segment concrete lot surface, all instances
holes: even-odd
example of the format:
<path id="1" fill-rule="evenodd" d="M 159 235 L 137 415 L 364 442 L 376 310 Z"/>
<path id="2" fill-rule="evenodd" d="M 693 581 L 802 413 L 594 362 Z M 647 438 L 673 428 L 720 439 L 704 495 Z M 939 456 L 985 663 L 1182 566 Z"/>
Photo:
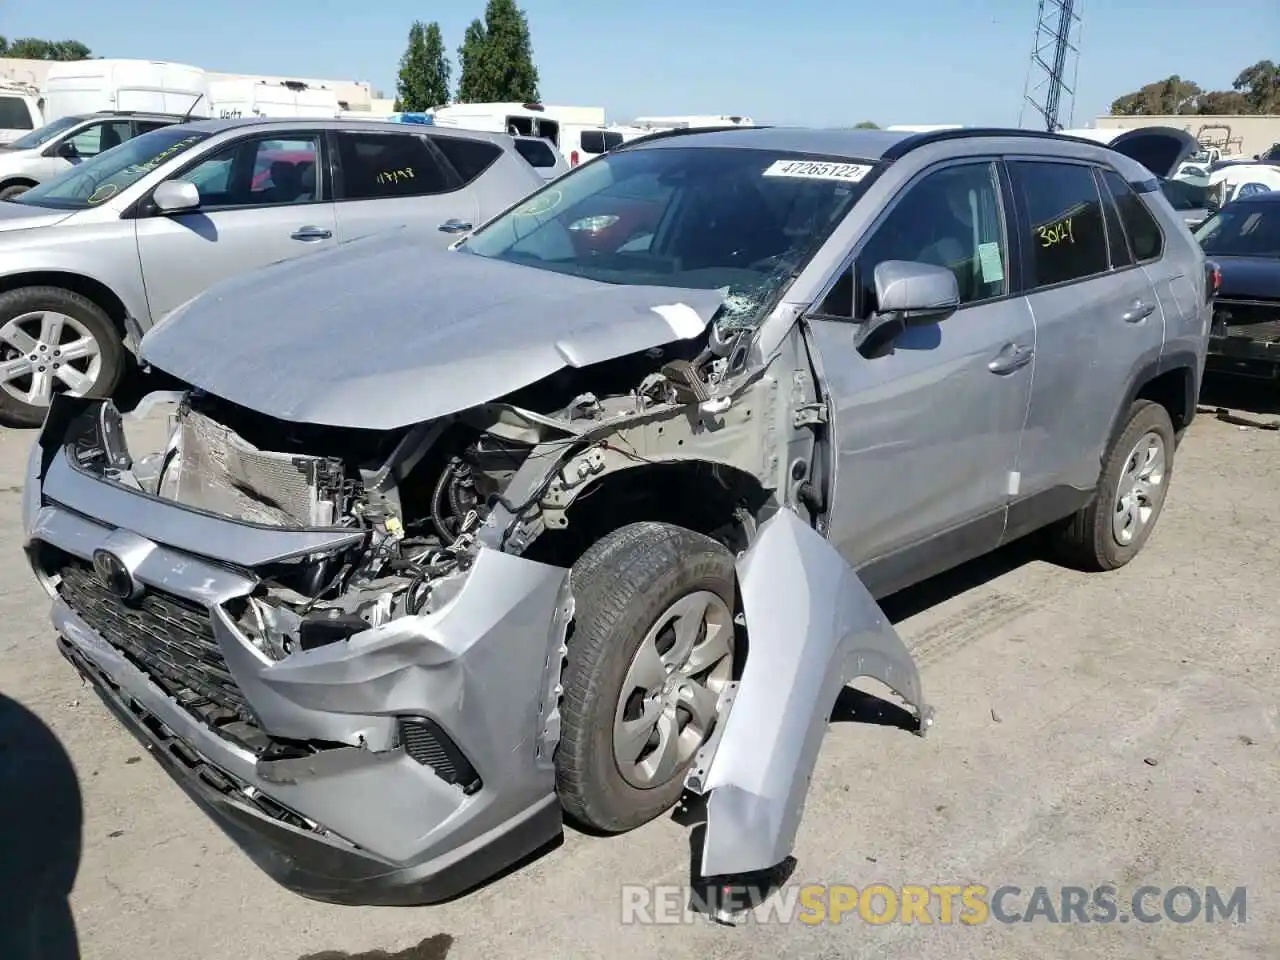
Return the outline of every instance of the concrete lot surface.
<path id="1" fill-rule="evenodd" d="M 83 806 L 82 843 L 71 901 L 81 954 L 94 960 L 496 960 L 504 957 L 681 958 L 778 957 L 973 960 L 980 958 L 1274 958 L 1280 955 L 1280 717 L 1276 692 L 1280 666 L 1280 433 L 1228 425 L 1202 415 L 1180 448 L 1166 512 L 1146 551 L 1129 567 L 1111 575 L 1084 575 L 1052 566 L 1021 547 L 922 586 L 885 604 L 920 663 L 926 696 L 937 708 L 937 724 L 924 740 L 887 725 L 836 721 L 825 740 L 796 851 L 795 884 L 1011 884 L 1023 888 L 1116 885 L 1122 911 L 1138 886 L 1247 887 L 1246 922 L 1069 923 L 869 924 L 852 912 L 841 924 L 623 925 L 623 884 L 682 884 L 689 870 L 689 830 L 665 817 L 628 836 L 603 840 L 569 832 L 564 846 L 466 898 L 431 909 L 354 909 L 307 902 L 276 886 L 208 822 L 55 654 L 44 597 L 18 556 L 21 467 L 32 433 L 0 434 L 0 536 L 9 551 L 0 596 L 0 692 L 21 703 L 50 727 L 71 757 Z M 76 809 L 58 809 L 50 786 L 6 781 L 4 830 L 12 843 L 28 840 L 27 858 L 52 856 L 39 838 L 75 822 Z"/>

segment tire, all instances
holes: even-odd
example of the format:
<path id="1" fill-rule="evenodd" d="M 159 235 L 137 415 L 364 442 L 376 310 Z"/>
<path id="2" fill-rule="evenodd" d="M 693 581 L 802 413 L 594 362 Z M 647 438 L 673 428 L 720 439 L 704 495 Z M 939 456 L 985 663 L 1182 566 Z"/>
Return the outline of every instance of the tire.
<path id="1" fill-rule="evenodd" d="M 16 184 L 0 189 L 0 201 L 9 200 L 24 193 L 31 188 L 25 184 Z"/>
<path id="2" fill-rule="evenodd" d="M 91 386 L 74 392 L 91 397 L 110 397 L 125 372 L 127 360 L 125 347 L 115 326 L 103 310 L 87 298 L 63 288 L 34 285 L 0 294 L 0 363 L 24 356 L 8 338 L 14 329 L 8 325 L 28 315 L 37 315 L 17 325 L 44 349 L 32 352 L 37 358 L 32 374 L 22 374 L 11 380 L 0 380 L 0 421 L 9 426 L 36 427 L 42 425 L 49 401 L 33 401 L 28 391 L 35 384 L 36 363 L 53 355 L 54 350 L 75 340 L 90 338 L 97 349 L 97 368 L 89 358 L 76 358 L 66 365 L 80 374 L 93 376 Z M 58 314 L 64 318 L 59 344 L 41 343 L 41 313 Z M 65 392 L 72 388 L 54 375 L 51 379 L 53 392 Z M 41 364 L 46 374 L 50 373 L 54 360 Z"/>
<path id="3" fill-rule="evenodd" d="M 1090 504 L 1069 519 L 1058 533 L 1056 548 L 1063 559 L 1084 570 L 1103 571 L 1118 569 L 1132 560 L 1148 540 L 1160 516 L 1173 470 L 1176 441 L 1174 428 L 1167 410 L 1159 404 L 1148 400 L 1137 400 L 1130 407 L 1125 425 L 1108 452 L 1095 495 Z M 1158 483 L 1145 483 L 1147 494 L 1144 501 L 1150 510 L 1140 525 L 1124 524 L 1131 533 L 1126 541 L 1116 532 L 1117 517 L 1123 515 L 1132 519 L 1134 515 L 1121 510 L 1118 501 L 1121 484 L 1131 472 L 1136 456 L 1145 452 L 1151 442 L 1158 442 L 1163 458 Z"/>
<path id="4" fill-rule="evenodd" d="M 615 721 L 634 722 L 638 731 L 647 721 L 635 718 L 644 703 L 646 717 L 656 701 L 670 705 L 669 692 L 647 701 L 631 688 L 624 710 L 623 689 L 638 675 L 630 668 L 655 626 L 672 610 L 709 602 L 707 619 L 723 626 L 708 627 L 696 649 L 706 653 L 714 637 L 728 644 L 728 659 L 718 661 L 710 678 L 695 670 L 689 680 L 703 691 L 703 716 L 733 672 L 733 618 L 736 584 L 733 554 L 707 536 L 667 524 L 647 522 L 626 525 L 593 545 L 571 569 L 570 580 L 577 608 L 562 676 L 561 736 L 555 759 L 558 792 L 564 812 L 579 825 L 598 832 L 621 833 L 659 816 L 679 799 L 692 754 L 710 732 L 712 724 L 692 722 L 692 714 L 673 709 L 692 724 L 684 728 L 682 760 L 649 783 L 641 783 L 643 765 L 654 763 L 661 750 L 638 753 L 644 764 L 620 761 L 616 753 L 626 741 L 615 737 Z M 658 634 L 656 650 L 675 634 L 665 629 Z M 683 675 L 678 669 L 665 686 L 669 687 Z M 669 742 L 654 733 L 648 741 Z M 674 648 L 667 656 L 679 660 Z"/>

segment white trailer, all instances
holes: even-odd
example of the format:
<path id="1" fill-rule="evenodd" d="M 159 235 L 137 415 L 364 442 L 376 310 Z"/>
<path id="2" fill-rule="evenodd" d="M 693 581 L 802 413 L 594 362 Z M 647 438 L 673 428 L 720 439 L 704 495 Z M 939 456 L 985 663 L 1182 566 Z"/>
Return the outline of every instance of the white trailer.
<path id="1" fill-rule="evenodd" d="M 325 87 L 313 87 L 303 81 L 289 80 L 272 81 L 251 79 L 238 80 L 217 80 L 209 83 L 209 95 L 211 115 L 220 118 L 234 119 L 251 117 L 306 118 L 338 118 L 344 113 L 336 92 Z"/>
<path id="2" fill-rule="evenodd" d="M 68 116 L 106 111 L 115 112 L 147 112 L 206 117 L 210 115 L 208 103 L 208 83 L 204 69 L 188 65 L 170 62 L 132 59 L 94 59 L 50 64 L 42 86 L 44 119 L 46 123 Z"/>

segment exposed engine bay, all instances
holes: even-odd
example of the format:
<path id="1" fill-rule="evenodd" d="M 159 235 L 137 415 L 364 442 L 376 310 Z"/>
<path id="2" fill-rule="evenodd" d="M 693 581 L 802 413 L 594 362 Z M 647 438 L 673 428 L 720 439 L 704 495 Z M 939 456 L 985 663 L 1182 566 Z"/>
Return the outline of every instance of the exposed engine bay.
<path id="1" fill-rule="evenodd" d="M 566 369 L 494 402 L 404 429 L 381 431 L 291 423 L 265 416 L 195 389 L 184 393 L 166 449 L 117 477 L 164 499 L 251 524 L 295 528 L 351 527 L 365 534 L 355 547 L 255 570 L 263 585 L 236 613 L 241 628 L 270 659 L 333 643 L 398 617 L 433 612 L 459 587 L 480 543 L 523 555 L 541 534 L 568 528 L 571 503 L 591 496 L 592 483 L 639 465 L 670 464 L 712 472 L 733 507 L 725 517 L 747 527 L 760 502 L 748 503 L 747 489 L 772 490 L 780 470 L 772 424 L 798 397 L 780 394 L 774 381 L 749 374 L 745 336 L 736 331 L 722 340 L 712 327 L 711 334 L 579 369 Z M 674 487 L 662 496 L 679 497 Z"/>

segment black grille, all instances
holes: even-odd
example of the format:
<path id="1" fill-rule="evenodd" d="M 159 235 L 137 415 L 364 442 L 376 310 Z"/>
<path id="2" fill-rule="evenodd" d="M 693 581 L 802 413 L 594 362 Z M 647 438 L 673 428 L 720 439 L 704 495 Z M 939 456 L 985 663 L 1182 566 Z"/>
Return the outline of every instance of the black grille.
<path id="1" fill-rule="evenodd" d="M 399 722 L 398 729 L 399 739 L 409 756 L 417 762 L 432 769 L 435 774 L 448 783 L 462 787 L 465 794 L 469 795 L 479 790 L 482 785 L 479 775 L 458 747 L 435 721 L 424 718 L 404 718 Z"/>
<path id="2" fill-rule="evenodd" d="M 62 578 L 58 588 L 61 598 L 93 629 L 151 677 L 153 681 L 188 710 L 200 714 L 215 727 L 234 719 L 250 722 L 254 719 L 242 694 L 234 680 L 214 636 L 210 612 L 200 604 L 159 591 L 148 591 L 137 601 L 125 602 L 107 591 L 89 566 L 71 558 L 54 571 Z"/>

